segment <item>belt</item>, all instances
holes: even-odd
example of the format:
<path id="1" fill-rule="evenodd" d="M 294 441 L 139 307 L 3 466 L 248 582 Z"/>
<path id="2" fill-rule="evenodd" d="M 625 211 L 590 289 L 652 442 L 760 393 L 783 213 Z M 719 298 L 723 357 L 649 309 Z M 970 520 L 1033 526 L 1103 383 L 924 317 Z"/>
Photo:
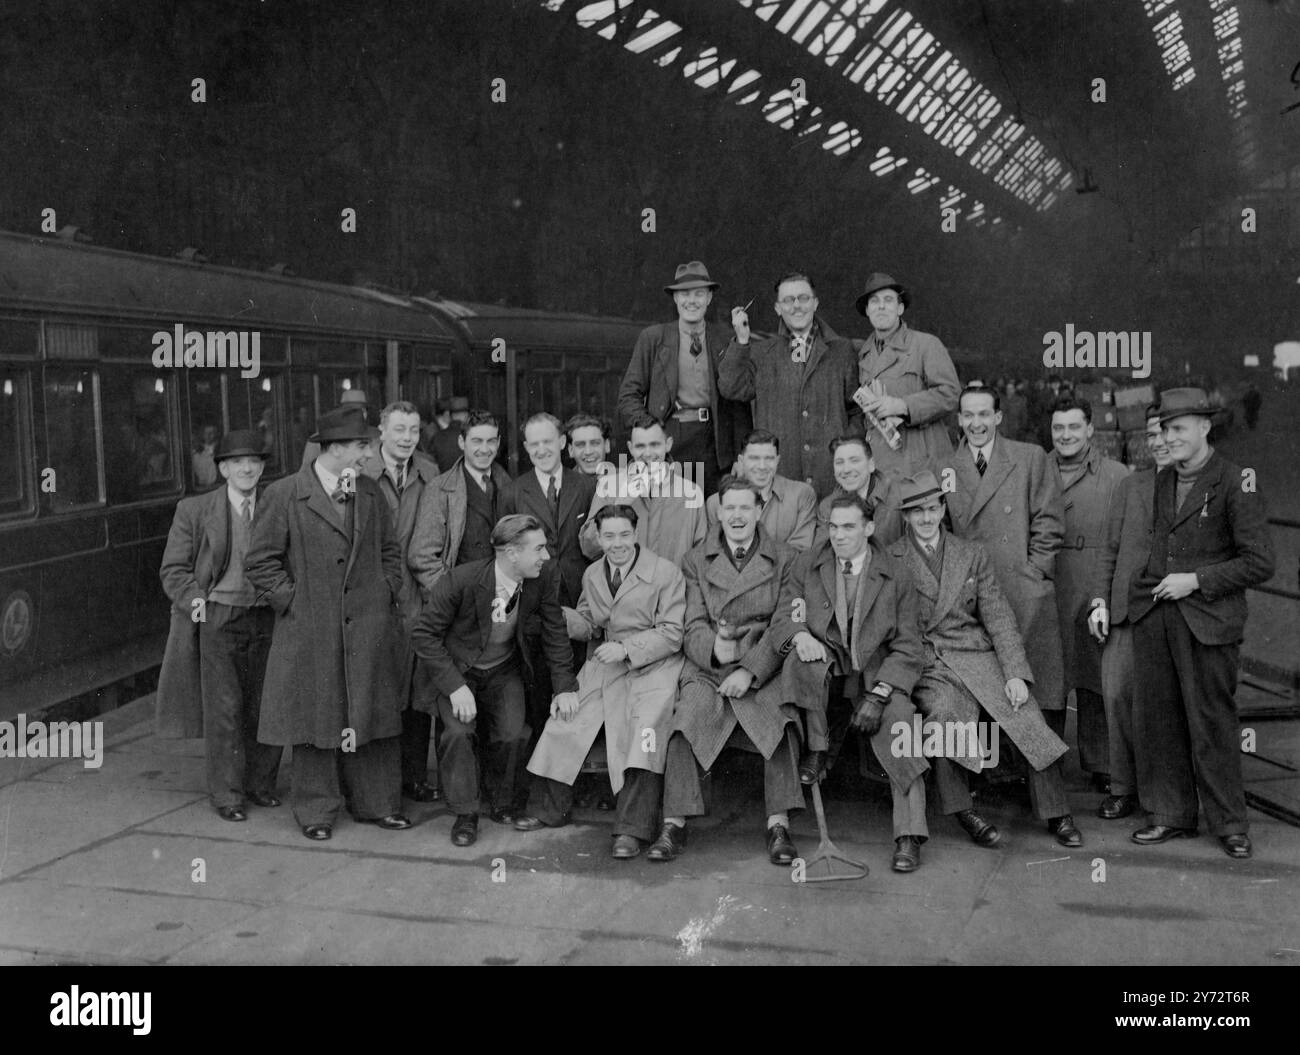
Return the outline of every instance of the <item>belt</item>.
<path id="1" fill-rule="evenodd" d="M 671 415 L 673 420 L 688 422 L 708 422 L 710 419 L 710 407 L 702 407 L 700 408 L 686 408 L 675 411 Z"/>

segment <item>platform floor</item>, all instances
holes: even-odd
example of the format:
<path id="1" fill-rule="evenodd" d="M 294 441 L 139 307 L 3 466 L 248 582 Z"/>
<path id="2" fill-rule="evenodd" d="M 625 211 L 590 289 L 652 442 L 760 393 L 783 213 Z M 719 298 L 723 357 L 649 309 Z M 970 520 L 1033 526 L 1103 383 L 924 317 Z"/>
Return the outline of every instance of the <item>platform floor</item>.
<path id="1" fill-rule="evenodd" d="M 201 741 L 159 742 L 151 732 L 151 697 L 106 715 L 103 767 L 89 770 L 79 761 L 0 760 L 0 963 L 197 964 L 921 964 L 1300 964 L 1300 830 L 1252 810 L 1253 861 L 1232 862 L 1208 836 L 1142 849 L 1128 841 L 1134 819 L 1106 823 L 1092 815 L 1099 798 L 1073 774 L 1070 799 L 1086 840 L 1082 850 L 1064 851 L 1030 817 L 1017 789 L 1006 786 L 988 792 L 980 808 L 1004 831 L 1001 849 L 975 848 L 948 819 L 934 816 L 920 871 L 910 875 L 892 874 L 886 788 L 841 776 L 828 793 L 829 825 L 837 845 L 870 865 L 866 879 L 817 885 L 792 883 L 790 871 L 769 865 L 763 851 L 760 766 L 740 754 L 720 767 L 714 816 L 694 824 L 687 853 L 670 865 L 610 860 L 610 813 L 578 811 L 578 824 L 528 835 L 483 820 L 477 845 L 462 850 L 449 844 L 450 814 L 440 803 L 411 808 L 414 829 L 393 834 L 343 819 L 327 844 L 304 840 L 286 807 L 252 811 L 246 824 L 221 822 L 205 800 Z M 1255 722 L 1260 755 L 1246 766 L 1252 790 L 1294 802 L 1300 781 L 1300 721 Z M 805 856 L 816 848 L 816 821 L 810 809 L 794 819 L 794 838 Z"/>

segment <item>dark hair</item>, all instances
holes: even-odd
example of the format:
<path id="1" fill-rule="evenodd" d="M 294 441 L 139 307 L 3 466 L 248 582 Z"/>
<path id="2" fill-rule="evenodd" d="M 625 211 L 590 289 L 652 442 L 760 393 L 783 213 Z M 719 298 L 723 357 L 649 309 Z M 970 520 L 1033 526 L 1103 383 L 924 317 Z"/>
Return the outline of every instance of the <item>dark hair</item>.
<path id="1" fill-rule="evenodd" d="M 610 504 L 600 508 L 593 517 L 595 522 L 598 532 L 605 521 L 612 519 L 627 519 L 635 530 L 638 522 L 638 516 L 634 508 L 628 505 L 620 504 Z"/>
<path id="2" fill-rule="evenodd" d="M 847 433 L 833 438 L 828 444 L 828 452 L 833 456 L 838 448 L 845 445 L 856 444 L 863 447 L 868 457 L 872 458 L 873 454 L 870 442 L 865 435 L 858 433 Z"/>
<path id="3" fill-rule="evenodd" d="M 466 420 L 461 425 L 461 435 L 465 437 L 470 429 L 479 426 L 491 426 L 497 429 L 499 437 L 501 432 L 500 425 L 497 418 L 489 411 L 480 409 L 470 410 Z"/>
<path id="4" fill-rule="evenodd" d="M 1157 401 L 1147 404 L 1145 411 L 1145 420 L 1149 422 L 1153 418 L 1158 418 L 1160 414 L 1160 405 Z"/>
<path id="5" fill-rule="evenodd" d="M 663 421 L 644 409 L 634 414 L 629 421 L 629 431 L 636 429 L 647 429 L 657 427 L 661 428 L 667 436 L 667 429 Z"/>
<path id="6" fill-rule="evenodd" d="M 861 511 L 866 522 L 874 522 L 874 504 L 861 496 L 856 494 L 838 494 L 832 498 L 828 514 L 836 509 L 855 508 Z"/>
<path id="7" fill-rule="evenodd" d="M 1079 410 L 1083 412 L 1086 422 L 1090 424 L 1092 420 L 1092 410 L 1091 403 L 1082 397 L 1072 393 L 1061 395 L 1055 400 L 1051 408 L 1051 414 L 1068 412 L 1075 410 Z"/>
<path id="8" fill-rule="evenodd" d="M 779 294 L 780 286 L 788 282 L 802 281 L 807 283 L 815 296 L 816 291 L 814 283 L 808 275 L 799 271 L 791 271 L 779 278 L 774 284 L 774 292 Z"/>
<path id="9" fill-rule="evenodd" d="M 613 427 L 611 422 L 607 419 L 603 419 L 587 413 L 577 413 L 570 417 L 563 425 L 563 430 L 568 440 L 572 442 L 574 432 L 580 428 L 595 427 L 600 429 L 603 439 L 610 440 L 612 436 Z"/>
<path id="10" fill-rule="evenodd" d="M 981 381 L 976 380 L 968 383 L 959 395 L 958 409 L 961 410 L 961 400 L 968 394 L 986 394 L 991 396 L 993 400 L 993 407 L 995 412 L 1000 411 L 1000 395 L 997 389 L 986 385 Z"/>
<path id="11" fill-rule="evenodd" d="M 533 531 L 544 531 L 541 522 L 535 517 L 525 514 L 513 514 L 500 518 L 491 532 L 490 542 L 494 548 L 501 549 L 518 543 L 524 534 Z"/>
<path id="12" fill-rule="evenodd" d="M 780 441 L 776 434 L 766 429 L 754 429 L 745 437 L 741 447 L 741 451 L 753 444 L 764 445 L 768 444 L 773 445 L 779 455 L 780 449 Z"/>
<path id="13" fill-rule="evenodd" d="M 727 474 L 720 480 L 716 493 L 720 502 L 724 494 L 730 490 L 747 490 L 753 494 L 756 504 L 761 496 L 760 489 L 744 475 Z"/>

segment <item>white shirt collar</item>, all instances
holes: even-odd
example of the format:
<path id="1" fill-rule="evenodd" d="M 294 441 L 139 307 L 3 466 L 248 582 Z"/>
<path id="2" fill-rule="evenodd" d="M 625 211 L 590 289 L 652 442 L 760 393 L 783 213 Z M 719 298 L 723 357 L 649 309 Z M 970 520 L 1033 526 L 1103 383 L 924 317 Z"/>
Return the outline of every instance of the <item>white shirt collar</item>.
<path id="1" fill-rule="evenodd" d="M 497 594 L 508 599 L 513 596 L 519 585 L 519 581 L 512 578 L 504 572 L 498 562 L 494 561 Z"/>
<path id="2" fill-rule="evenodd" d="M 541 470 L 534 467 L 534 471 L 539 483 L 543 496 L 548 490 L 550 478 L 554 477 L 557 495 L 560 491 L 562 486 L 562 467 L 558 466 L 552 473 L 546 473 Z"/>
<path id="3" fill-rule="evenodd" d="M 243 503 L 246 497 L 250 500 L 250 512 L 255 511 L 256 503 L 256 492 L 246 496 L 240 493 L 233 485 L 228 482 L 227 487 L 227 491 L 228 499 L 236 514 L 242 514 Z"/>
<path id="4" fill-rule="evenodd" d="M 404 463 L 407 467 L 408 475 L 412 467 L 413 457 L 407 460 L 403 463 L 391 458 L 381 447 L 381 453 L 383 462 L 386 469 L 395 481 L 399 470 Z"/>
<path id="5" fill-rule="evenodd" d="M 755 533 L 744 546 L 746 553 L 752 552 L 758 541 L 758 537 Z M 733 558 L 734 558 L 739 544 L 735 543 L 729 538 L 724 535 L 724 539 L 728 547 Z"/>
<path id="6" fill-rule="evenodd" d="M 863 551 L 858 557 L 851 560 L 852 574 L 856 576 L 861 574 L 864 565 L 869 555 L 869 549 Z M 842 572 L 844 559 L 837 556 L 836 561 L 837 568 Z"/>
<path id="7" fill-rule="evenodd" d="M 314 471 L 327 493 L 332 495 L 339 485 L 339 476 L 330 472 L 324 468 L 320 460 L 318 458 L 313 464 Z"/>
<path id="8" fill-rule="evenodd" d="M 978 448 L 968 445 L 971 453 L 971 457 L 973 462 L 977 461 L 978 453 L 982 452 L 987 463 L 991 459 L 991 455 L 998 435 L 994 432 L 991 437 L 988 443 L 983 446 Z"/>

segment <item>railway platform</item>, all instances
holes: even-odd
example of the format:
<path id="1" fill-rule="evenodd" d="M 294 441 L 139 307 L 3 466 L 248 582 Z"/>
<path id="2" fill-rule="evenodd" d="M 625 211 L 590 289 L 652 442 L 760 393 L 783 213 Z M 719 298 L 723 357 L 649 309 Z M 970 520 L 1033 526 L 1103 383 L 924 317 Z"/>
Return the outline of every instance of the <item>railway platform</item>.
<path id="1" fill-rule="evenodd" d="M 206 803 L 200 741 L 159 741 L 152 734 L 152 696 L 104 715 L 104 755 L 99 769 L 77 760 L 0 759 L 0 964 L 679 964 L 909 964 L 1296 965 L 1300 957 L 1300 829 L 1252 808 L 1253 861 L 1232 861 L 1208 835 L 1145 849 L 1128 841 L 1135 819 L 1105 823 L 1093 815 L 1099 798 L 1073 770 L 1069 798 L 1086 840 L 1081 850 L 1065 851 L 1034 821 L 1014 784 L 983 792 L 980 809 L 1004 832 L 996 850 L 975 848 L 947 818 L 934 816 L 919 872 L 901 876 L 890 871 L 889 804 L 886 787 L 838 777 L 826 790 L 830 834 L 841 849 L 869 864 L 870 876 L 854 881 L 799 885 L 765 859 L 761 829 L 761 767 L 743 755 L 721 761 L 713 817 L 693 824 L 688 852 L 670 865 L 608 858 L 611 813 L 578 810 L 574 826 L 527 835 L 483 820 L 477 845 L 460 850 L 449 843 L 450 816 L 443 804 L 410 805 L 413 829 L 392 834 L 342 818 L 327 844 L 303 839 L 286 806 L 251 810 L 247 823 L 223 823 Z M 1268 718 L 1254 723 L 1258 751 L 1245 765 L 1250 793 L 1300 815 L 1300 720 Z M 805 856 L 818 844 L 811 809 L 794 818 L 793 836 Z M 1238 696 L 1244 712 L 1276 707 L 1268 695 L 1245 685 Z"/>

